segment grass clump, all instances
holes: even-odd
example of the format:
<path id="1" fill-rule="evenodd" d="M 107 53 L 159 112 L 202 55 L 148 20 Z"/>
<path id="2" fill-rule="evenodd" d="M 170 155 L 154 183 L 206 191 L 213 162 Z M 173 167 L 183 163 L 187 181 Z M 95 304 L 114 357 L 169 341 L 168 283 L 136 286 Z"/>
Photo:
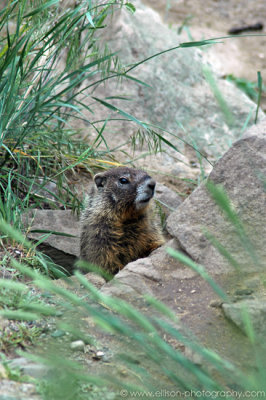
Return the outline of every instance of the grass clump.
<path id="1" fill-rule="evenodd" d="M 98 151 L 98 147 L 102 141 L 102 132 L 94 126 L 96 138 L 90 147 L 82 142 L 76 134 L 77 130 L 71 127 L 79 120 L 91 123 L 84 115 L 84 110 L 91 112 L 85 101 L 96 83 L 100 83 L 110 75 L 111 68 L 115 69 L 118 65 L 115 56 L 106 52 L 102 55 L 97 46 L 96 31 L 103 28 L 104 21 L 108 14 L 112 12 L 114 2 L 94 4 L 90 1 L 83 1 L 65 10 L 61 8 L 59 0 L 51 1 L 46 0 L 33 7 L 32 2 L 16 0 L 7 4 L 0 12 L 0 122 L 0 184 L 5 190 L 10 183 L 16 197 L 24 197 L 26 188 L 31 186 L 30 201 L 38 205 L 41 201 L 53 206 L 56 200 L 63 206 L 81 207 L 79 203 L 72 192 L 67 187 L 65 173 L 86 161 L 88 166 L 97 164 L 94 159 L 108 153 Z M 57 183 L 59 195 L 49 191 L 48 181 Z"/>
<path id="2" fill-rule="evenodd" d="M 75 3 L 67 8 L 63 8 L 59 0 L 46 0 L 35 3 L 29 0 L 15 0 L 0 7 L 0 17 L 0 218 L 26 234 L 22 221 L 22 214 L 34 208 L 70 208 L 78 214 L 81 208 L 81 202 L 69 182 L 77 170 L 83 169 L 89 173 L 94 166 L 102 165 L 102 159 L 109 159 L 112 164 L 112 149 L 104 148 L 103 132 L 106 124 L 95 126 L 84 113 L 91 113 L 87 100 L 95 87 L 111 77 L 119 76 L 119 64 L 116 56 L 107 50 L 99 51 L 96 31 L 103 29 L 106 17 L 122 6 L 124 2 L 93 2 L 86 0 Z M 4 264 L 8 258 L 8 251 L 21 251 L 25 256 L 23 261 L 47 273 L 62 275 L 62 271 L 44 256 L 37 252 L 36 248 L 26 249 L 21 244 L 19 250 L 4 234 L 1 239 Z M 95 135 L 89 146 L 80 137 L 76 125 L 79 120 L 95 129 Z"/>

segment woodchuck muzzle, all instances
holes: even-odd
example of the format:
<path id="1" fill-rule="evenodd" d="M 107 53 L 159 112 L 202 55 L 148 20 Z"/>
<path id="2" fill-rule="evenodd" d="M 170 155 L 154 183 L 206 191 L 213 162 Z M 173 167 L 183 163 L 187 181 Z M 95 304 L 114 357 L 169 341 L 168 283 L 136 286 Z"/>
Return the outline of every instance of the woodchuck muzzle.
<path id="1" fill-rule="evenodd" d="M 156 182 L 146 173 L 140 170 L 124 167 L 117 167 L 94 176 L 94 184 L 88 194 L 87 203 L 81 219 L 80 259 L 101 267 L 112 274 L 116 273 L 123 268 L 126 264 L 139 258 L 145 257 L 152 251 L 164 243 L 164 239 L 159 225 L 156 221 L 154 207 L 150 204 L 154 194 Z"/>

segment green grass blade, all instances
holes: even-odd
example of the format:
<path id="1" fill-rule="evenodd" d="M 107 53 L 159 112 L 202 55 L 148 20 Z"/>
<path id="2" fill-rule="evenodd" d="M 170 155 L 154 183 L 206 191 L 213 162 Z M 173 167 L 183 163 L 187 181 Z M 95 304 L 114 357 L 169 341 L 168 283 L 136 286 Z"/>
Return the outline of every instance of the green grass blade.
<path id="1" fill-rule="evenodd" d="M 95 27 L 90 11 L 89 13 L 89 10 L 86 14 L 86 16 L 89 22 L 93 27 L 94 29 Z"/>
<path id="2" fill-rule="evenodd" d="M 219 296 L 219 297 L 225 301 L 229 302 L 228 296 L 226 295 L 222 289 L 208 274 L 202 265 L 196 263 L 191 259 L 182 253 L 170 248 L 167 248 L 167 251 L 170 255 L 189 267 L 199 274 L 212 288 Z"/>
<path id="3" fill-rule="evenodd" d="M 22 243 L 21 244 L 29 249 L 32 247 L 32 244 L 26 239 L 24 235 L 15 229 L 10 225 L 7 223 L 2 219 L 0 219 L 0 231 L 6 235 L 10 238 L 14 240 L 18 243 Z"/>
<path id="4" fill-rule="evenodd" d="M 232 126 L 234 122 L 234 118 L 232 113 L 226 101 L 219 88 L 212 72 L 210 68 L 206 66 L 203 67 L 203 72 L 208 83 L 220 107 L 220 108 L 224 115 L 226 121 L 229 126 Z"/>
<path id="5" fill-rule="evenodd" d="M 206 184 L 206 187 L 215 202 L 224 213 L 229 221 L 234 226 L 243 246 L 243 250 L 247 252 L 250 256 L 253 261 L 258 265 L 260 265 L 260 262 L 256 253 L 254 247 L 246 233 L 243 225 L 236 212 L 233 208 L 229 199 L 225 191 L 221 185 L 216 185 L 212 182 L 209 179 Z"/>
<path id="6" fill-rule="evenodd" d="M 38 314 L 34 313 L 32 313 L 20 310 L 3 310 L 5 311 L 0 311 L 0 316 L 7 319 L 25 321 L 34 321 L 40 319 L 40 317 Z"/>
<path id="7" fill-rule="evenodd" d="M 199 47 L 211 44 L 222 43 L 221 41 L 217 41 L 213 39 L 208 39 L 200 41 L 195 41 L 180 43 L 180 48 L 197 47 Z"/>
<path id="8" fill-rule="evenodd" d="M 54 230 L 38 229 L 31 229 L 30 232 L 33 233 L 48 233 L 49 235 L 53 235 L 67 237 L 72 237 L 77 238 L 78 236 L 62 232 L 52 231 Z"/>
<path id="9" fill-rule="evenodd" d="M 148 128 L 147 124 L 142 122 L 135 117 L 114 106 L 107 102 L 98 98 L 92 96 L 92 98 L 106 107 L 115 112 L 116 112 L 130 120 L 136 123 L 142 127 L 142 128 L 146 129 Z"/>
<path id="10" fill-rule="evenodd" d="M 206 237 L 219 252 L 237 271 L 241 271 L 241 266 L 235 259 L 232 255 L 216 238 L 209 232 L 205 229 L 204 230 L 204 234 Z"/>
<path id="11" fill-rule="evenodd" d="M 257 72 L 258 86 L 258 91 L 259 89 L 257 104 L 256 112 L 255 117 L 255 125 L 257 122 L 259 109 L 261 101 L 262 89 L 262 81 L 261 72 L 259 71 Z"/>
<path id="12" fill-rule="evenodd" d="M 24 18 L 32 17 L 33 16 L 40 13 L 46 9 L 54 5 L 58 4 L 60 0 L 50 0 L 41 6 L 37 8 L 36 8 L 27 14 L 23 16 L 25 17 Z"/>
<path id="13" fill-rule="evenodd" d="M 11 289 L 12 290 L 22 292 L 28 291 L 30 289 L 25 284 L 8 279 L 0 279 L 0 287 L 3 288 Z"/>

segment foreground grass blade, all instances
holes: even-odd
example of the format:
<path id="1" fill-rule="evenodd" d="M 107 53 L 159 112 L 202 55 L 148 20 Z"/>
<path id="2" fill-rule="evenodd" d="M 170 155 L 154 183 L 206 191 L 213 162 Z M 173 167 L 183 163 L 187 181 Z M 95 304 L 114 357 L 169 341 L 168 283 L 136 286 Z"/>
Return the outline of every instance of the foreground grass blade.
<path id="1" fill-rule="evenodd" d="M 212 288 L 219 296 L 219 297 L 225 301 L 229 302 L 229 300 L 227 296 L 219 285 L 210 277 L 206 271 L 203 266 L 196 263 L 193 260 L 182 253 L 175 250 L 171 248 L 167 248 L 167 251 L 170 255 L 178 260 L 185 265 L 186 265 L 191 268 L 200 275 L 203 279 L 207 281 Z"/>
<path id="2" fill-rule="evenodd" d="M 259 71 L 257 72 L 258 88 L 258 92 L 259 90 L 258 96 L 256 112 L 255 119 L 255 125 L 257 122 L 259 109 L 261 101 L 262 89 L 262 81 L 261 72 Z"/>
<path id="3" fill-rule="evenodd" d="M 260 262 L 252 244 L 237 213 L 234 209 L 224 189 L 221 185 L 215 185 L 210 179 L 206 184 L 207 189 L 215 202 L 224 213 L 229 221 L 235 228 L 240 240 L 242 241 L 243 250 L 247 252 L 253 261 L 258 265 L 260 265 Z"/>

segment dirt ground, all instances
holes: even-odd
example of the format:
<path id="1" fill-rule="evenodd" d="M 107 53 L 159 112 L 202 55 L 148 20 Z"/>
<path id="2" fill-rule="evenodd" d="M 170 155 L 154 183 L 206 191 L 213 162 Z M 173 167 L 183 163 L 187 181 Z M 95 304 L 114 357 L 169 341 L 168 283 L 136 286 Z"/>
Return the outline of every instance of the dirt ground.
<path id="1" fill-rule="evenodd" d="M 237 27 L 244 27 L 260 23 L 263 25 L 263 29 L 258 31 L 251 31 L 243 32 L 242 35 L 246 34 L 251 35 L 259 35 L 261 36 L 245 37 L 240 38 L 238 34 L 233 39 L 224 39 L 222 44 L 217 44 L 208 52 L 208 56 L 214 65 L 217 72 L 221 75 L 233 74 L 236 78 L 244 78 L 253 82 L 257 82 L 257 71 L 261 72 L 262 78 L 265 86 L 266 80 L 266 7 L 264 0 L 256 0 L 256 1 L 244 0 L 143 0 L 144 3 L 159 12 L 165 23 L 168 23 L 171 28 L 177 31 L 180 26 L 185 23 L 188 28 L 193 40 L 199 40 L 227 36 L 230 29 Z M 190 40 L 187 33 L 184 29 L 178 40 L 185 41 Z M 263 108 L 265 111 L 266 105 L 266 97 L 264 94 L 263 99 Z"/>

